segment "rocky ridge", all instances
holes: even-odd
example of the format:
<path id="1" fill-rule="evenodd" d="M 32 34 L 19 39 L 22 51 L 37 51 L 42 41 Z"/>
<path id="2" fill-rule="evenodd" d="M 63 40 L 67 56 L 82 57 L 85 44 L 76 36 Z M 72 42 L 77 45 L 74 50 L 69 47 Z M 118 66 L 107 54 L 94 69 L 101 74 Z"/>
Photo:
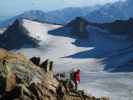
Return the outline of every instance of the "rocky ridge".
<path id="1" fill-rule="evenodd" d="M 58 92 L 57 91 L 59 87 L 60 83 L 54 76 L 53 69 L 52 71 L 53 63 L 53 62 L 49 60 L 44 61 L 42 64 L 37 65 L 35 58 L 35 57 L 29 60 L 24 55 L 19 53 L 15 54 L 16 53 L 9 52 L 3 49 L 0 49 L 0 91 L 0 100 L 41 100 L 60 100 L 59 99 L 56 98 L 60 96 Z M 74 92 L 68 93 L 64 92 L 64 95 L 62 99 L 60 99 L 61 100 L 107 100 L 109 99 L 105 97 L 97 98 L 93 96 L 88 96 L 82 91 L 78 91 L 80 92 Z M 38 60 L 39 61 L 40 61 L 39 57 Z"/>

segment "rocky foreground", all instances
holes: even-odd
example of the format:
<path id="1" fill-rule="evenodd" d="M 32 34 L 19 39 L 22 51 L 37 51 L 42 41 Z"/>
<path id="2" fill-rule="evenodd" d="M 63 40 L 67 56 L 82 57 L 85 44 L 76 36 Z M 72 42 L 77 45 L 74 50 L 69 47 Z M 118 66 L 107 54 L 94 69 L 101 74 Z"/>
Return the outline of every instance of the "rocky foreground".
<path id="1" fill-rule="evenodd" d="M 61 95 L 59 91 L 60 84 L 61 84 L 54 76 L 54 74 L 52 70 L 53 64 L 53 62 L 48 60 L 45 61 L 41 64 L 37 63 L 35 59 L 33 58 L 29 60 L 23 55 L 19 53 L 15 54 L 11 52 L 5 51 L 7 50 L 0 49 L 0 100 L 109 100 L 109 99 L 105 97 L 97 98 L 93 96 L 90 96 L 86 95 L 83 91 L 79 90 L 78 92 L 74 92 L 70 91 L 70 93 L 68 93 L 64 91 L 63 98 Z"/>

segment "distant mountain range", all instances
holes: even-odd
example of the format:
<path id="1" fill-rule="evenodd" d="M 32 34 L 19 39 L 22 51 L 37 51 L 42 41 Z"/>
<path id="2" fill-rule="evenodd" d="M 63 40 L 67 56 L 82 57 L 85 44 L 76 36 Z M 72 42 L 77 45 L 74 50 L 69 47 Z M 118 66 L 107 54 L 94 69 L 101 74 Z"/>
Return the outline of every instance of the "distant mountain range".
<path id="1" fill-rule="evenodd" d="M 10 25 L 17 19 L 23 19 L 36 20 L 42 22 L 54 23 L 59 24 L 65 24 L 72 20 L 73 19 L 78 16 L 85 17 L 83 16 L 87 16 L 87 14 L 95 10 L 100 8 L 100 6 L 96 6 L 98 7 L 90 8 L 92 7 L 88 7 L 78 8 L 80 7 L 74 8 L 66 8 L 62 10 L 59 10 L 47 12 L 48 13 L 39 10 L 35 10 L 27 11 L 21 14 L 9 19 L 4 21 L 0 23 L 0 27 L 6 27 Z"/>
<path id="2" fill-rule="evenodd" d="M 131 17 L 133 17 L 133 10 L 132 12 L 133 6 L 132 7 L 133 3 L 133 0 L 124 0 L 126 1 L 121 1 L 111 4 L 104 5 L 104 6 L 99 9 L 94 11 L 94 12 L 89 13 L 86 17 L 88 20 L 95 22 L 110 22 L 116 20 L 126 20 L 130 18 Z"/>
<path id="3" fill-rule="evenodd" d="M 11 23 L 17 19 L 22 19 L 24 18 L 32 20 L 37 20 L 37 21 L 53 23 L 60 24 L 64 24 L 64 25 L 72 20 L 76 17 L 81 17 L 89 21 L 94 22 L 111 22 L 117 20 L 126 20 L 133 16 L 133 10 L 132 12 L 133 6 L 133 1 L 131 0 L 127 0 L 125 1 L 121 1 L 111 4 L 107 4 L 103 6 L 90 7 L 76 8 L 66 8 L 62 10 L 51 11 L 46 13 L 42 11 L 38 10 L 33 10 L 25 12 L 24 13 L 7 20 L 1 23 L 0 22 L 0 27 L 5 27 L 9 25 L 11 25 Z"/>

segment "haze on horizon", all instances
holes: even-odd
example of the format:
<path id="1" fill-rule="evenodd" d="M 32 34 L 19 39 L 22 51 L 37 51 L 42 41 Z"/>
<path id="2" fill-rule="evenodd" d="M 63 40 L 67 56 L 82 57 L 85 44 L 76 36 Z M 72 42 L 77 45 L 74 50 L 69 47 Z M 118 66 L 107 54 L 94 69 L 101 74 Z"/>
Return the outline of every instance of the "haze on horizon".
<path id="1" fill-rule="evenodd" d="M 109 3 L 120 1 L 124 1 L 122 0 L 1 0 L 0 7 L 0 21 L 7 19 L 9 17 L 17 15 L 24 12 L 24 11 L 33 10 L 38 10 L 47 11 L 45 12 L 57 9 L 60 9 L 68 7 L 81 7 L 88 6 L 103 5 Z"/>

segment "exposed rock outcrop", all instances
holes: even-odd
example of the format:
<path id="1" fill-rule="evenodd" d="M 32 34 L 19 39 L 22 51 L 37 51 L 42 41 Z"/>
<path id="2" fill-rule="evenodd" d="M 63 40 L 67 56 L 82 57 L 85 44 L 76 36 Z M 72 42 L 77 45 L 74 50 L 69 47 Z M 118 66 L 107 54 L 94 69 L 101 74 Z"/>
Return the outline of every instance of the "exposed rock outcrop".
<path id="1" fill-rule="evenodd" d="M 65 91 L 63 97 L 62 96 L 58 94 L 57 90 L 59 89 L 60 83 L 61 82 L 57 81 L 53 74 L 52 68 L 53 66 L 53 62 L 49 60 L 44 61 L 41 65 L 39 61 L 38 66 L 33 63 L 35 63 L 34 61 L 36 61 L 36 57 L 34 57 L 35 60 L 33 61 L 32 61 L 28 60 L 25 56 L 19 53 L 17 54 L 12 53 L 2 49 L 0 49 L 0 100 L 59 100 L 60 97 L 61 99 L 60 100 L 109 100 L 106 98 L 96 98 L 92 96 L 88 96 L 84 94 L 85 93 L 81 91 L 77 92 L 73 92 L 67 93 Z"/>

